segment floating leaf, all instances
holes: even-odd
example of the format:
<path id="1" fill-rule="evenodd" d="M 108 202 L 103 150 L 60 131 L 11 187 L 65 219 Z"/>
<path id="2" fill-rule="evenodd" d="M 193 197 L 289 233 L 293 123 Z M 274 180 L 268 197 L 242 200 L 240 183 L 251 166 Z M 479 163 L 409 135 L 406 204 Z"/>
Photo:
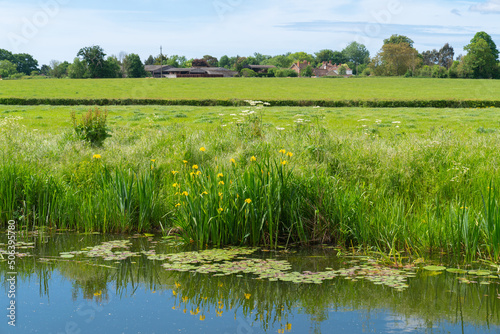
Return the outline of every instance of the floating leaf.
<path id="1" fill-rule="evenodd" d="M 446 270 L 446 267 L 442 266 L 427 266 L 422 268 L 425 270 L 432 271 L 441 271 Z"/>
<path id="2" fill-rule="evenodd" d="M 72 254 L 61 254 L 60 257 L 63 258 L 72 258 L 75 256 Z"/>
<path id="3" fill-rule="evenodd" d="M 458 274 L 464 274 L 468 272 L 469 271 L 461 269 L 455 268 L 449 268 L 445 270 L 448 272 Z"/>

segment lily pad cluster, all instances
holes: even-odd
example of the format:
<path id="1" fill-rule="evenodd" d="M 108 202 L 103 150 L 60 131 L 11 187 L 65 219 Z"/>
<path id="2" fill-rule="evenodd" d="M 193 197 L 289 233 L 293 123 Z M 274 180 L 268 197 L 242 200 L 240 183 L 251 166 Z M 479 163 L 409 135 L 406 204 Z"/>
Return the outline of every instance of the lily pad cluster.
<path id="1" fill-rule="evenodd" d="M 374 259 L 366 258 L 362 263 L 347 269 L 334 270 L 327 267 L 325 271 L 317 272 L 306 271 L 300 272 L 293 271 L 290 263 L 284 260 L 266 259 L 256 259 L 239 257 L 253 253 L 256 249 L 235 248 L 225 250 L 210 250 L 198 252 L 189 252 L 165 255 L 152 255 L 147 258 L 169 261 L 162 265 L 165 269 L 171 271 L 190 272 L 202 274 L 211 274 L 215 276 L 238 275 L 247 274 L 256 275 L 255 279 L 266 279 L 270 281 L 282 281 L 300 284 L 320 284 L 326 280 L 330 280 L 339 277 L 351 280 L 365 279 L 377 285 L 384 285 L 398 290 L 402 290 L 408 287 L 407 278 L 413 276 L 413 272 L 380 266 Z"/>
<path id="2" fill-rule="evenodd" d="M 474 283 L 478 283 L 482 285 L 488 285 L 492 283 L 488 279 L 499 279 L 500 277 L 498 274 L 496 276 L 491 270 L 480 269 L 468 270 L 457 268 L 447 268 L 443 266 L 427 266 L 422 269 L 432 272 L 440 273 L 445 271 L 452 274 L 463 275 L 456 278 L 461 283 L 470 284 Z"/>
<path id="3" fill-rule="evenodd" d="M 73 258 L 74 256 L 83 254 L 88 257 L 97 258 L 102 258 L 106 261 L 115 261 L 124 260 L 130 257 L 139 256 L 140 253 L 128 251 L 112 251 L 118 249 L 128 249 L 131 245 L 131 240 L 115 240 L 113 241 L 104 242 L 97 246 L 86 248 L 80 251 L 63 252 L 59 253 L 61 258 Z"/>

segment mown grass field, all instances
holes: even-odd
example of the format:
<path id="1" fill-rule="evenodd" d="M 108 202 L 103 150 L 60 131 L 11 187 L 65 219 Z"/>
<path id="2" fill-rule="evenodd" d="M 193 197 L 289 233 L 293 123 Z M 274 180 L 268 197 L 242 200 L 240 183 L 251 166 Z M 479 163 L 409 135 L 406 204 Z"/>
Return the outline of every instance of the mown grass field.
<path id="1" fill-rule="evenodd" d="M 114 79 L 92 80 L 53 79 L 43 80 L 0 80 L 0 98 L 34 98 L 107 99 L 162 99 L 166 100 L 185 99 L 202 100 L 206 99 L 223 100 L 237 99 L 266 100 L 438 100 L 446 99 L 461 100 L 500 100 L 500 81 L 496 80 L 423 79 L 395 78 L 376 78 L 327 79 L 293 78 L 195 78 L 161 80 L 153 79 Z"/>
<path id="2" fill-rule="evenodd" d="M 40 226 L 87 231 L 117 232 L 180 228 L 186 240 L 193 240 L 203 247 L 207 244 L 261 244 L 330 242 L 347 247 L 356 246 L 394 252 L 405 251 L 417 254 L 440 251 L 496 260 L 500 259 L 500 205 L 499 200 L 500 154 L 500 110 L 495 108 L 475 109 L 424 109 L 314 108 L 196 107 L 132 106 L 108 108 L 111 134 L 102 147 L 94 147 L 75 138 L 69 116 L 72 110 L 83 114 L 89 107 L 1 106 L 0 145 L 2 160 L 0 167 L 0 221 L 5 225 L 9 219 L 18 218 L 21 228 L 30 229 Z"/>

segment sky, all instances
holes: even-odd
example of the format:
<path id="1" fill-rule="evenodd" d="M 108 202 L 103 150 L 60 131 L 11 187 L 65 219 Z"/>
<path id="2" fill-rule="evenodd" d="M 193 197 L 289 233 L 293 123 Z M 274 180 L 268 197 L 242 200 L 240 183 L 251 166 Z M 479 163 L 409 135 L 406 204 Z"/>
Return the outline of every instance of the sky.
<path id="1" fill-rule="evenodd" d="M 414 47 L 420 52 L 440 48 L 447 42 L 455 49 L 455 55 L 464 54 L 463 47 L 468 44 L 476 32 L 484 31 L 491 35 L 496 44 L 500 47 L 500 0 L 460 1 L 440 0 L 436 1 L 374 0 L 353 1 L 349 0 L 185 0 L 128 0 L 114 1 L 92 0 L 24 0 L 8 1 L 0 0 L 0 49 L 6 49 L 14 53 L 28 53 L 38 60 L 39 65 L 48 64 L 53 60 L 72 62 L 81 47 L 100 45 L 107 55 L 138 53 L 143 61 L 150 55 L 159 55 L 161 46 L 165 55 L 183 55 L 188 58 L 200 58 L 207 54 L 219 58 L 223 55 L 236 56 L 249 56 L 256 52 L 272 56 L 289 52 L 304 51 L 313 54 L 323 49 L 341 50 L 352 41 L 364 44 L 373 56 L 380 50 L 384 39 L 396 34 L 408 36 L 415 42 Z"/>

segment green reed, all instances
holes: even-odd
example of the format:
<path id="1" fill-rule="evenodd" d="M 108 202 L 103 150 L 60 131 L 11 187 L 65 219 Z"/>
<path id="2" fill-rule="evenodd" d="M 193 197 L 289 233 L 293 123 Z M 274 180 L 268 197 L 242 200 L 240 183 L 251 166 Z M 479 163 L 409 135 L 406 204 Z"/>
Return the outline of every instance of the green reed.
<path id="1" fill-rule="evenodd" d="M 214 167 L 201 165 L 183 166 L 180 171 L 172 170 L 175 191 L 176 223 L 182 228 L 185 238 L 197 242 L 200 247 L 209 244 L 221 245 L 230 244 L 248 244 L 253 245 L 264 244 L 275 248 L 279 242 L 300 241 L 304 243 L 307 239 L 299 214 L 302 198 L 293 176 L 293 171 L 285 157 L 293 157 L 292 153 L 282 150 L 282 159 L 258 161 L 253 155 L 245 168 L 238 168 L 240 162 L 232 158 L 229 166 L 218 166 Z"/>

